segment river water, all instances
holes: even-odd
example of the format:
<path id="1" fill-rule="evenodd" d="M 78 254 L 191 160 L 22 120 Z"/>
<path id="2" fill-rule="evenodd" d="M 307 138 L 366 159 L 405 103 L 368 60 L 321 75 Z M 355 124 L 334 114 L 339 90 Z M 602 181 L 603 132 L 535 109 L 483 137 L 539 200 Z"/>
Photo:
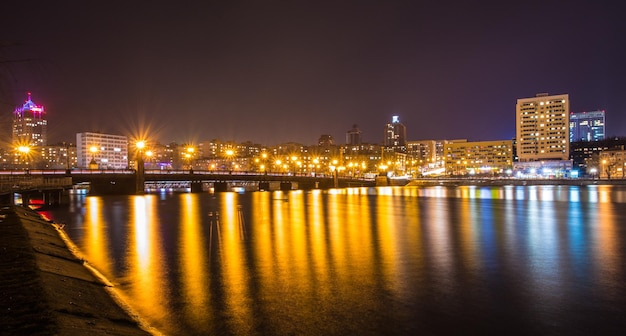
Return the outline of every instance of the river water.
<path id="1" fill-rule="evenodd" d="M 69 205 L 44 213 L 56 221 L 67 223 L 65 230 L 89 262 L 115 283 L 123 298 L 155 328 L 168 335 L 446 335 L 451 334 L 622 335 L 626 325 L 626 187 L 596 185 L 592 186 L 456 187 L 382 187 L 307 191 L 198 194 L 161 194 L 137 196 L 73 196 Z"/>

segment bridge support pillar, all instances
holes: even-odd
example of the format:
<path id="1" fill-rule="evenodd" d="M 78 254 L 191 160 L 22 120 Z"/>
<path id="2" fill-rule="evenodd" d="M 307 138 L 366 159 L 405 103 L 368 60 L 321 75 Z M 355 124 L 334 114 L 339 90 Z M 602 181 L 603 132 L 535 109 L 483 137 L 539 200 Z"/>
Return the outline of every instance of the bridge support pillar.
<path id="1" fill-rule="evenodd" d="M 48 191 L 44 191 L 42 194 L 43 202 L 44 206 L 56 206 L 60 204 L 61 202 L 62 195 L 62 191 L 56 190 L 50 190 Z"/>
<path id="2" fill-rule="evenodd" d="M 138 194 L 143 194 L 145 191 L 145 170 L 143 158 L 143 153 L 140 152 L 137 158 L 136 179 L 135 193 Z"/>
<path id="3" fill-rule="evenodd" d="M 376 186 L 388 186 L 389 184 L 389 179 L 387 176 L 381 175 L 383 176 L 376 176 L 375 183 Z"/>
<path id="4" fill-rule="evenodd" d="M 52 198 L 53 197 L 50 191 L 43 191 L 42 194 L 42 202 L 43 206 L 47 206 L 52 204 L 53 201 Z"/>
<path id="5" fill-rule="evenodd" d="M 0 194 L 0 205 L 13 205 L 14 203 L 14 196 L 12 192 L 10 192 L 8 193 Z"/>
<path id="6" fill-rule="evenodd" d="M 216 182 L 218 181 L 214 182 L 214 191 L 217 192 L 227 192 L 228 190 L 228 182 Z"/>
<path id="7" fill-rule="evenodd" d="M 30 196 L 32 196 L 28 193 L 24 192 L 21 194 L 22 202 L 22 206 L 28 206 L 30 203 Z"/>
<path id="8" fill-rule="evenodd" d="M 315 181 L 300 181 L 299 183 L 298 181 L 297 189 L 306 190 L 318 189 L 319 187 L 319 182 Z"/>
<path id="9" fill-rule="evenodd" d="M 288 191 L 292 189 L 292 183 L 290 182 L 281 182 L 280 185 L 280 190 L 284 191 Z"/>
<path id="10" fill-rule="evenodd" d="M 259 182 L 258 189 L 260 191 L 270 191 L 270 182 Z"/>
<path id="11" fill-rule="evenodd" d="M 190 185 L 190 189 L 192 193 L 200 193 L 203 191 L 202 188 L 202 181 L 191 181 Z"/>

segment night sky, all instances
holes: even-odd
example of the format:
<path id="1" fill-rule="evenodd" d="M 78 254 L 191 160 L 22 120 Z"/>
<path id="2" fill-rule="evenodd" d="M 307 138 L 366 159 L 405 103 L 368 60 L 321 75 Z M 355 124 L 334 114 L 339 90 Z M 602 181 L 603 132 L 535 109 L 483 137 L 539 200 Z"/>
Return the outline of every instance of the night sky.
<path id="1" fill-rule="evenodd" d="M 0 121 L 6 125 L 15 106 L 23 103 L 30 90 L 36 103 L 45 105 L 48 115 L 49 142 L 75 139 L 75 132 L 96 131 L 134 135 L 141 130 L 160 142 L 193 142 L 214 139 L 254 142 L 269 145 L 290 141 L 314 145 L 321 134 L 331 134 L 339 144 L 345 143 L 345 132 L 357 123 L 367 143 L 381 143 L 384 125 L 396 114 L 406 126 L 408 140 L 466 138 L 472 141 L 510 139 L 515 136 L 515 103 L 518 98 L 532 97 L 539 92 L 570 95 L 572 111 L 606 110 L 607 135 L 626 135 L 626 23 L 618 1 L 526 1 L 470 2 L 422 1 L 6 1 L 0 3 Z"/>

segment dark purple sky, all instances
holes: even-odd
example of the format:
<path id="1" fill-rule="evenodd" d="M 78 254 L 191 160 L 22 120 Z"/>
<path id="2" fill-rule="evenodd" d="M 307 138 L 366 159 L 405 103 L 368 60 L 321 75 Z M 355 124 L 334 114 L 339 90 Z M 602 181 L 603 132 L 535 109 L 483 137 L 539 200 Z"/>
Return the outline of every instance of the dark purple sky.
<path id="1" fill-rule="evenodd" d="M 15 105 L 22 102 L 30 90 L 34 101 L 47 107 L 51 141 L 73 139 L 76 132 L 97 131 L 116 133 L 136 133 L 140 127 L 150 126 L 150 135 L 162 142 L 182 142 L 214 139 L 257 142 L 270 145 L 290 141 L 313 145 L 321 134 L 331 134 L 339 144 L 345 142 L 345 132 L 357 123 L 366 142 L 380 143 L 384 125 L 396 114 L 406 126 L 409 140 L 466 138 L 470 140 L 508 139 L 515 136 L 515 99 L 534 96 L 537 92 L 570 93 L 571 111 L 606 110 L 608 135 L 626 135 L 626 21 L 618 1 L 563 1 L 491 2 L 395 1 L 166 1 L 95 1 L 6 1 L 0 4 L 0 60 L 36 59 L 30 62 L 0 64 L 2 122 L 8 119 Z"/>

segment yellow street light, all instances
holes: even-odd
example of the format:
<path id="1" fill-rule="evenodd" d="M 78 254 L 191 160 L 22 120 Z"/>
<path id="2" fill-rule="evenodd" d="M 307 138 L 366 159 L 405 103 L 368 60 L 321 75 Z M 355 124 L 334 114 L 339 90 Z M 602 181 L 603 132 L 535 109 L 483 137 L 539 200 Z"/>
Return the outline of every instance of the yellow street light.
<path id="1" fill-rule="evenodd" d="M 144 140 L 140 140 L 136 142 L 136 148 L 140 150 L 140 151 L 144 149 L 146 145 L 146 142 Z"/>
<path id="2" fill-rule="evenodd" d="M 30 148 L 29 146 L 25 146 L 23 145 L 18 147 L 18 151 L 23 155 L 25 155 L 29 153 L 30 152 Z"/>
<path id="3" fill-rule="evenodd" d="M 17 149 L 19 153 L 19 158 L 20 156 L 22 160 L 27 169 L 28 168 L 27 161 L 27 157 L 30 151 L 30 146 L 25 145 L 21 145 L 17 147 Z M 18 163 L 19 165 L 19 160 Z"/>
<path id="4" fill-rule="evenodd" d="M 92 145 L 91 147 L 90 145 L 89 151 L 90 151 L 92 155 L 92 159 L 89 164 L 89 169 L 98 169 L 98 164 L 95 159 L 95 156 L 98 151 L 98 147 L 94 145 Z"/>

